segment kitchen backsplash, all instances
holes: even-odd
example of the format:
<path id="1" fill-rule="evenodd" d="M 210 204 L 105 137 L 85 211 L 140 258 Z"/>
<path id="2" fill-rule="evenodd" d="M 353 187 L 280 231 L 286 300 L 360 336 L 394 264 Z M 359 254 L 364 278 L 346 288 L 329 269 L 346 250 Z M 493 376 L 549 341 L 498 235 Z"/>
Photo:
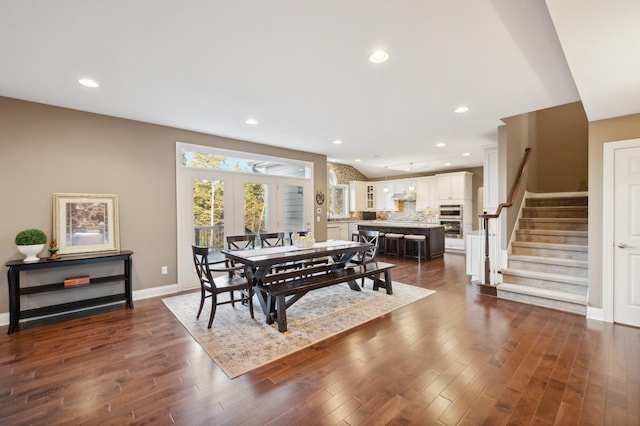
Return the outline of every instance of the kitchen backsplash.
<path id="1" fill-rule="evenodd" d="M 399 205 L 399 211 L 386 212 L 386 220 L 395 221 L 412 221 L 419 222 L 436 223 L 437 219 L 437 211 L 416 211 L 416 201 L 398 201 Z"/>
<path id="2" fill-rule="evenodd" d="M 377 211 L 376 218 L 378 220 L 384 220 L 408 222 L 416 222 L 437 223 L 437 211 L 416 211 L 416 201 L 395 201 L 398 203 L 399 211 Z M 353 212 L 352 211 L 351 218 L 357 220 L 362 220 L 363 216 L 361 211 Z"/>

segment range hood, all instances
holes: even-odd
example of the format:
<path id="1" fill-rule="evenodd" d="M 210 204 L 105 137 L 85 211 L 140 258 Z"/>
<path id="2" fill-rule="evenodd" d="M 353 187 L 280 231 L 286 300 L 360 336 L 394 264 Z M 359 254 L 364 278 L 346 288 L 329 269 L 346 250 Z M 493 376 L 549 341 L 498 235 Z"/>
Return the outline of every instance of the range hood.
<path id="1" fill-rule="evenodd" d="M 399 193 L 394 193 L 391 197 L 391 199 L 395 200 L 414 201 L 415 199 L 415 192 L 397 192 Z"/>

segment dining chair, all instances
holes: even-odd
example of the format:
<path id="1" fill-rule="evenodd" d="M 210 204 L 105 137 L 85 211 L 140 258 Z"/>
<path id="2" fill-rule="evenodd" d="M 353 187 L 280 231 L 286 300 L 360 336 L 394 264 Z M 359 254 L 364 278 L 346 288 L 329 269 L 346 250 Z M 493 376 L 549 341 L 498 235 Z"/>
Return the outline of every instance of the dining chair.
<path id="1" fill-rule="evenodd" d="M 280 246 L 284 246 L 285 235 L 284 232 L 273 232 L 271 233 L 261 233 L 259 234 L 261 242 L 261 247 L 263 248 L 267 247 Z"/>
<path id="2" fill-rule="evenodd" d="M 228 249 L 230 250 L 249 249 L 255 249 L 255 241 L 256 237 L 255 234 L 247 234 L 243 235 L 228 236 L 226 237 Z"/>
<path id="3" fill-rule="evenodd" d="M 226 236 L 228 250 L 237 250 L 254 249 L 256 236 L 255 234 L 242 234 L 244 235 Z M 244 265 L 234 261 L 230 261 L 230 266 L 235 267 L 239 267 Z M 244 272 L 239 271 L 239 274 L 244 277 Z"/>
<path id="4" fill-rule="evenodd" d="M 211 296 L 212 302 L 212 306 L 209 320 L 207 328 L 211 328 L 218 305 L 227 304 L 231 303 L 235 308 L 235 302 L 248 303 L 251 318 L 254 319 L 253 304 L 253 289 L 251 283 L 245 278 L 232 273 L 239 269 L 243 269 L 245 266 L 226 267 L 218 266 L 222 263 L 210 263 L 209 258 L 209 248 L 200 246 L 192 245 L 192 249 L 195 268 L 201 285 L 201 298 L 197 316 L 199 318 L 204 306 L 205 299 Z M 230 300 L 219 300 L 218 295 L 224 293 L 230 293 Z M 212 272 L 227 272 L 227 274 L 223 274 L 214 278 Z M 235 291 L 240 291 L 240 299 L 235 299 Z"/>
<path id="5" fill-rule="evenodd" d="M 349 261 L 358 265 L 363 265 L 367 263 L 377 262 L 378 245 L 379 235 L 379 231 L 367 230 L 358 230 L 358 241 L 362 243 L 367 243 L 373 246 L 364 251 L 360 252 Z M 364 287 L 364 277 L 362 280 L 362 287 Z"/>

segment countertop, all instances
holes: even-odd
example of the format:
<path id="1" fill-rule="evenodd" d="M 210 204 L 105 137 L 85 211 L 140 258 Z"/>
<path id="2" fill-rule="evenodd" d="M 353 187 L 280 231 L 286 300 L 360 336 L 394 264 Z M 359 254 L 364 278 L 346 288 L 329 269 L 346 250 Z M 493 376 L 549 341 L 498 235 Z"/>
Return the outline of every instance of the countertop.
<path id="1" fill-rule="evenodd" d="M 354 223 L 366 225 L 374 225 L 392 227 L 415 228 L 428 228 L 440 227 L 444 226 L 437 223 L 418 222 L 406 221 L 397 221 L 375 220 L 367 220 L 345 219 L 335 219 L 327 222 L 328 225 L 334 224 L 347 223 Z"/>
<path id="2" fill-rule="evenodd" d="M 374 221 L 358 221 L 364 225 L 374 225 L 389 227 L 415 228 L 428 228 L 443 227 L 443 225 L 438 224 L 434 223 L 418 222 L 409 222 L 387 221 Z"/>

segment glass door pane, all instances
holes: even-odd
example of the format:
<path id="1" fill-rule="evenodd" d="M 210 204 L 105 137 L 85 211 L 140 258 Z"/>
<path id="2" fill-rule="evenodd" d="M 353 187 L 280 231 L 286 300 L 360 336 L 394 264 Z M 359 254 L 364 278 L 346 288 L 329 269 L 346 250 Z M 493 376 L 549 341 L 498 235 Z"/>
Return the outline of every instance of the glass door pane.
<path id="1" fill-rule="evenodd" d="M 307 231 L 309 226 L 304 221 L 304 193 L 305 195 L 304 186 L 298 185 L 282 185 L 284 198 L 283 200 L 284 218 L 284 229 L 286 237 L 292 232 Z"/>
<path id="2" fill-rule="evenodd" d="M 270 209 L 269 200 L 269 185 L 262 183 L 244 183 L 244 234 L 252 234 L 259 235 L 259 232 L 268 232 L 269 214 Z"/>
<path id="3" fill-rule="evenodd" d="M 193 215 L 193 243 L 200 246 L 207 246 L 215 250 L 222 250 L 224 246 L 224 181 L 220 180 L 202 179 L 192 179 Z"/>

